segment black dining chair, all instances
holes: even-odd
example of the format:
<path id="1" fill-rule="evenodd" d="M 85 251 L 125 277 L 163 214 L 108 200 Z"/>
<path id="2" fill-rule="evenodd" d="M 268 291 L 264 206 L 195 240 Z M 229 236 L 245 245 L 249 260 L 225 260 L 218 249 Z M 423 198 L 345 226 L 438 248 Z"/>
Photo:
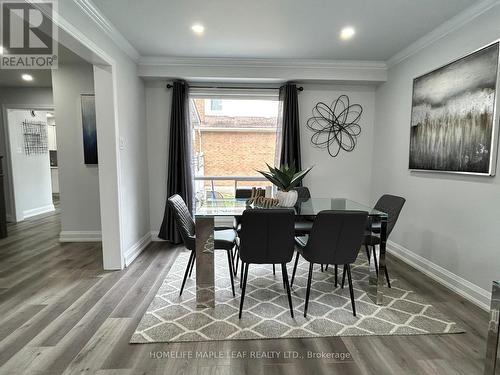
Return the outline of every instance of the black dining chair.
<path id="1" fill-rule="evenodd" d="M 252 193 L 252 188 L 236 188 L 235 193 L 235 198 L 238 199 L 248 199 L 251 197 Z M 238 233 L 241 229 L 241 217 L 236 217 L 234 218 L 233 227 Z M 257 191 L 257 195 L 260 196 L 265 196 L 265 189 L 261 189 Z"/>
<path id="2" fill-rule="evenodd" d="M 180 295 L 182 295 L 188 276 L 190 277 L 192 272 L 196 257 L 195 242 L 196 242 L 195 231 L 195 223 L 188 208 L 181 196 L 176 194 L 168 198 L 168 203 L 173 210 L 176 223 L 185 247 L 191 252 L 184 275 L 180 291 Z M 233 297 L 235 296 L 233 270 L 232 250 L 235 245 L 236 233 L 233 229 L 228 229 L 218 230 L 215 227 L 214 234 L 214 249 L 219 250 L 225 250 L 227 253 Z"/>
<path id="3" fill-rule="evenodd" d="M 235 193 L 235 199 L 248 199 L 251 197 L 253 188 L 249 187 L 244 188 L 236 188 Z M 238 270 L 239 264 L 239 245 L 237 241 L 234 253 L 233 254 L 234 268 L 234 274 L 236 275 Z M 241 216 L 235 216 L 233 222 L 233 229 L 239 233 L 241 230 Z M 261 189 L 257 191 L 257 196 L 265 196 L 265 189 Z M 275 271 L 273 265 L 273 273 Z"/>
<path id="4" fill-rule="evenodd" d="M 309 268 L 304 311 L 304 316 L 306 318 L 309 301 L 312 278 L 313 266 L 315 263 L 324 264 L 343 265 L 345 270 L 347 271 L 353 315 L 356 316 L 353 285 L 351 275 L 350 265 L 355 262 L 362 243 L 368 215 L 366 211 L 344 211 L 326 210 L 318 213 L 315 220 L 310 234 L 306 243 L 300 240 L 296 241 L 299 246 L 299 250 L 293 270 L 292 279 L 293 280 L 296 272 L 299 253 L 304 259 L 310 263 Z"/>
<path id="5" fill-rule="evenodd" d="M 299 217 L 296 219 L 294 229 L 295 227 L 295 236 L 303 236 L 309 234 L 311 230 L 314 218 L 304 217 Z M 300 214 L 300 205 L 311 198 L 310 190 L 306 187 L 302 186 L 303 187 L 297 187 L 292 190 L 297 191 L 298 195 L 297 204 L 296 202 L 295 208 L 298 214 Z"/>
<path id="6" fill-rule="evenodd" d="M 298 199 L 295 207 L 298 217 L 295 222 L 295 235 L 298 237 L 304 236 L 309 234 L 312 228 L 314 220 L 314 216 L 301 216 L 300 213 L 301 207 L 301 203 L 308 201 L 311 197 L 310 190 L 306 187 L 301 186 L 294 188 L 298 193 Z M 323 273 L 324 264 L 320 264 L 321 270 Z M 338 268 L 335 268 L 336 273 Z M 325 266 L 328 268 L 328 265 Z"/>
<path id="7" fill-rule="evenodd" d="M 239 234 L 240 242 L 240 256 L 242 263 L 243 274 L 239 318 L 241 319 L 248 276 L 248 272 L 250 264 L 281 264 L 282 275 L 285 288 L 287 292 L 290 311 L 292 319 L 294 315 L 286 265 L 292 259 L 294 250 L 294 211 L 290 209 L 248 209 L 243 212 L 242 219 L 242 228 Z"/>
<path id="8" fill-rule="evenodd" d="M 374 208 L 375 210 L 383 212 L 387 214 L 387 227 L 386 234 L 388 238 L 393 229 L 396 224 L 403 207 L 406 201 L 405 198 L 392 195 L 384 194 L 377 202 Z M 376 245 L 380 245 L 380 236 L 376 236 L 380 233 L 380 223 L 370 223 L 365 233 L 363 244 L 365 248 L 369 262 L 371 258 L 369 254 L 373 254 L 373 258 L 375 263 L 375 267 L 378 275 L 378 262 L 375 247 Z M 385 275 L 388 287 L 391 287 L 390 279 L 388 269 L 386 264 L 385 269 Z"/>

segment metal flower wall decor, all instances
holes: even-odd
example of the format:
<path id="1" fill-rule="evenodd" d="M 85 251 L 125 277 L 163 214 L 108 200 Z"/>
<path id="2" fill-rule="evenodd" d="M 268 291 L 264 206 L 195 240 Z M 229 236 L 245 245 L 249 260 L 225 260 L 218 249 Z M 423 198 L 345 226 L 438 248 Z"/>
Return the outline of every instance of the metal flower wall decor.
<path id="1" fill-rule="evenodd" d="M 361 128 L 358 122 L 361 116 L 363 110 L 361 105 L 357 104 L 351 104 L 348 95 L 341 95 L 329 106 L 323 102 L 316 103 L 312 111 L 312 116 L 307 121 L 306 126 L 314 133 L 311 138 L 311 142 L 314 146 L 327 149 L 330 156 L 335 157 L 343 150 L 349 152 L 353 151 L 356 145 L 357 139 L 361 132 Z"/>

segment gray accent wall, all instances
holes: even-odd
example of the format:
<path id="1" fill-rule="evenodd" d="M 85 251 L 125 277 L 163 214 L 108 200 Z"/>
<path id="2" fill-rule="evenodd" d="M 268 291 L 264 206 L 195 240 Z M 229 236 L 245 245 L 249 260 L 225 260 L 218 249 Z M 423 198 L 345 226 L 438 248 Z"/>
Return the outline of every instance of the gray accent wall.
<path id="1" fill-rule="evenodd" d="M 389 68 L 388 81 L 376 90 L 372 201 L 385 192 L 405 196 L 407 202 L 391 237 L 393 250 L 421 268 L 442 278 L 448 286 L 473 298 L 485 307 L 487 303 L 492 280 L 500 278 L 500 239 L 499 235 L 500 221 L 500 172 L 497 167 L 497 177 L 480 177 L 439 173 L 409 172 L 408 167 L 412 82 L 414 78 L 463 56 L 500 38 L 500 4 L 398 64 Z"/>
<path id="2" fill-rule="evenodd" d="M 63 64 L 53 72 L 53 86 L 55 110 L 55 116 L 57 123 L 56 129 L 58 145 L 58 157 L 61 211 L 61 232 L 96 232 L 94 236 L 100 237 L 101 224 L 98 165 L 84 165 L 81 101 L 80 94 L 94 94 L 94 78 L 92 64 Z"/>

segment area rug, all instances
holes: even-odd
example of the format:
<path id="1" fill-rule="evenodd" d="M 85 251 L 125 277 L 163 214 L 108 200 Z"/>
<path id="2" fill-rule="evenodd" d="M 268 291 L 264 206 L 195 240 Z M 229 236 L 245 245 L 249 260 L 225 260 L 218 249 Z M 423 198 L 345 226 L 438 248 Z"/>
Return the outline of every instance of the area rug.
<path id="1" fill-rule="evenodd" d="M 301 258 L 293 288 L 292 295 L 295 318 L 291 319 L 286 293 L 283 286 L 279 265 L 274 276 L 270 265 L 250 265 L 242 320 L 238 319 L 240 296 L 239 279 L 235 278 L 236 297 L 232 297 L 226 253 L 216 251 L 216 308 L 196 308 L 194 270 L 192 278 L 187 281 L 183 296 L 178 296 L 189 253 L 185 251 L 179 255 L 131 338 L 130 343 L 143 343 L 230 340 L 340 336 L 409 335 L 461 333 L 465 331 L 408 287 L 403 280 L 393 279 L 391 289 L 385 288 L 384 306 L 375 305 L 368 296 L 368 261 L 362 251 L 352 270 L 357 316 L 352 315 L 348 286 L 335 288 L 333 266 L 324 272 L 315 266 L 307 318 L 303 314 L 308 268 L 308 264 Z M 293 263 L 288 264 L 290 278 Z M 339 282 L 343 272 L 339 269 Z"/>

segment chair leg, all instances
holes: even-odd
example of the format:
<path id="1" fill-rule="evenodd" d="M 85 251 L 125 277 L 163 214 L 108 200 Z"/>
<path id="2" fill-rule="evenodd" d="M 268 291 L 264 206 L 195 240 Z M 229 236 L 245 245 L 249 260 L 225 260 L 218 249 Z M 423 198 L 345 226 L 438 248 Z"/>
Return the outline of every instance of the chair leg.
<path id="1" fill-rule="evenodd" d="M 227 250 L 227 254 L 229 259 L 231 263 L 231 273 L 235 274 L 234 273 L 233 256 L 233 251 L 231 250 Z"/>
<path id="2" fill-rule="evenodd" d="M 351 302 L 352 305 L 353 315 L 356 316 L 356 311 L 355 304 L 353 287 L 351 274 L 350 265 L 348 264 L 346 265 L 347 271 L 348 281 L 349 285 Z"/>
<path id="3" fill-rule="evenodd" d="M 283 279 L 285 283 L 287 293 L 288 297 L 289 306 L 292 319 L 293 317 L 294 319 L 293 307 L 292 303 L 291 292 L 289 283 L 287 270 L 286 266 L 286 262 L 281 264 Z"/>
<path id="4" fill-rule="evenodd" d="M 343 268 L 343 273 L 341 287 L 343 289 L 345 284 L 346 272 L 346 265 L 344 265 Z"/>
<path id="5" fill-rule="evenodd" d="M 240 246 L 236 245 L 236 249 L 234 257 L 235 265 L 234 270 L 235 268 L 235 276 L 237 276 L 238 269 L 239 263 L 239 247 Z"/>
<path id="6" fill-rule="evenodd" d="M 296 257 L 292 273 L 292 276 L 291 280 L 290 287 L 293 287 L 294 280 L 297 268 L 299 257 L 299 253 L 297 250 Z"/>
<path id="7" fill-rule="evenodd" d="M 275 275 L 275 264 L 273 264 L 273 275 Z"/>
<path id="8" fill-rule="evenodd" d="M 324 272 L 324 268 L 322 263 L 321 266 L 321 272 Z"/>
<path id="9" fill-rule="evenodd" d="M 306 293 L 305 305 L 304 310 L 304 317 L 308 316 L 307 315 L 308 306 L 309 302 L 310 292 L 312 277 L 313 267 L 313 263 L 311 262 L 310 264 L 308 278 Z"/>
<path id="10" fill-rule="evenodd" d="M 234 246 L 233 249 L 229 250 L 228 253 L 230 261 L 231 271 L 232 275 L 236 276 L 236 273 L 234 265 L 234 255 L 235 249 L 233 253 Z"/>
<path id="11" fill-rule="evenodd" d="M 335 288 L 339 287 L 338 286 L 338 265 L 334 265 L 334 269 L 335 273 L 334 271 L 335 283 Z"/>
<path id="12" fill-rule="evenodd" d="M 370 264 L 370 251 L 368 245 L 365 244 L 364 247 L 365 245 L 366 256 L 367 254 L 368 261 Z"/>
<path id="13" fill-rule="evenodd" d="M 243 268 L 245 269 L 244 272 L 243 280 L 242 291 L 240 300 L 239 319 L 241 319 L 243 306 L 244 302 L 244 298 L 246 289 L 247 279 L 249 264 L 247 263 L 242 263 L 242 270 Z"/>
<path id="14" fill-rule="evenodd" d="M 192 273 L 194 266 L 196 257 L 196 253 L 194 250 L 194 254 L 193 261 L 192 260 L 190 270 L 189 272 L 189 276 L 187 277 L 191 278 Z"/>
<path id="15" fill-rule="evenodd" d="M 390 279 L 387 267 L 387 265 L 386 263 L 385 270 L 385 275 L 388 286 L 388 288 L 392 288 L 391 287 Z"/>
<path id="16" fill-rule="evenodd" d="M 228 250 L 227 252 L 229 271 L 230 276 L 232 291 L 233 297 L 235 297 L 234 281 L 233 268 L 232 255 L 231 250 Z"/>
<path id="17" fill-rule="evenodd" d="M 330 265 L 326 264 L 325 269 L 325 271 L 327 271 L 329 266 Z"/>
<path id="18" fill-rule="evenodd" d="M 243 283 L 244 273 L 245 263 L 242 261 L 240 277 L 240 290 L 242 287 Z"/>
<path id="19" fill-rule="evenodd" d="M 194 263 L 195 251 L 196 250 L 191 250 L 191 252 L 186 269 L 181 287 L 179 296 L 181 296 L 183 292 L 185 285 L 192 263 Z"/>

